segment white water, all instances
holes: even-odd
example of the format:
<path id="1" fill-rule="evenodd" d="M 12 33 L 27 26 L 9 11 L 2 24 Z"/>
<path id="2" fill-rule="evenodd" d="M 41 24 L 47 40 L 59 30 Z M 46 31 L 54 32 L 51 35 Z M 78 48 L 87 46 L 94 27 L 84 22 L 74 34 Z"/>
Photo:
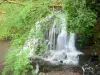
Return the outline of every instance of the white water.
<path id="1" fill-rule="evenodd" d="M 70 32 L 69 34 L 67 31 L 67 27 L 66 29 L 67 22 L 65 18 L 65 14 L 60 12 L 61 13 L 54 13 L 53 16 L 50 16 L 47 17 L 43 20 L 42 21 L 46 21 L 45 20 L 49 21 L 54 16 L 55 16 L 57 17 L 53 18 L 54 19 L 50 29 L 49 28 L 49 33 L 47 34 L 49 34 L 45 39 L 46 42 L 47 40 L 47 44 L 48 48 L 44 55 L 44 57 L 45 59 L 53 62 L 53 61 L 56 62 L 54 61 L 58 62 L 62 62 L 63 64 L 72 65 L 78 65 L 79 61 L 79 55 L 82 54 L 82 53 L 76 50 L 75 43 L 75 34 Z M 29 54 L 30 56 L 33 55 L 36 49 L 36 48 L 33 46 L 39 42 L 39 38 L 35 38 L 34 36 L 30 36 L 34 34 L 34 29 L 33 28 L 30 32 L 29 37 L 29 39 L 27 40 L 23 49 L 26 50 L 30 50 L 30 54 Z M 41 27 L 40 23 L 41 21 L 37 21 L 39 22 L 36 22 L 36 31 L 35 33 L 37 33 L 41 31 Z"/>

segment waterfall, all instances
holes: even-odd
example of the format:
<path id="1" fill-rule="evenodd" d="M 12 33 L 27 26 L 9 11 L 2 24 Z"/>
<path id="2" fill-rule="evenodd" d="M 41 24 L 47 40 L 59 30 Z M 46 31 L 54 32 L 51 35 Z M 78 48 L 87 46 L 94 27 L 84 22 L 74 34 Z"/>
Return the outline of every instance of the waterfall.
<path id="1" fill-rule="evenodd" d="M 64 13 L 59 13 L 61 14 L 58 14 L 57 18 L 58 16 L 60 20 L 60 24 L 61 28 L 60 26 L 60 32 L 58 34 L 57 38 L 53 38 L 51 39 L 56 39 L 57 44 L 56 42 L 55 46 L 56 44 L 56 48 L 48 52 L 50 52 L 50 53 L 48 57 L 47 58 L 48 60 L 53 61 L 58 61 L 68 65 L 78 65 L 79 61 L 79 55 L 82 54 L 82 53 L 76 50 L 75 43 L 75 34 L 70 32 L 69 34 L 67 31 L 67 26 L 66 28 L 67 24 L 66 19 Z M 52 31 L 55 31 L 56 28 L 53 28 L 52 27 Z M 52 33 L 51 36 L 53 35 L 54 37 L 54 33 Z M 52 25 L 55 27 L 55 24 Z M 58 24 L 56 24 L 56 27 L 57 27 Z M 54 21 L 55 23 L 55 20 Z"/>
<path id="2" fill-rule="evenodd" d="M 66 15 L 62 12 L 58 12 L 54 13 L 51 17 L 51 15 L 46 17 L 46 18 L 40 21 L 37 21 L 36 24 L 36 31 L 34 32 L 34 29 L 31 29 L 29 36 L 29 38 L 26 42 L 24 46 L 24 49 L 28 50 L 32 50 L 30 51 L 31 55 L 33 54 L 36 49 L 34 45 L 39 42 L 39 37 L 37 38 L 33 36 L 30 36 L 34 34 L 34 33 L 36 34 L 39 32 L 41 32 L 41 28 L 42 28 L 41 22 L 45 21 L 47 22 L 45 23 L 49 23 L 47 21 L 49 21 L 50 19 L 51 23 L 51 28 L 50 28 L 46 31 L 45 31 L 48 36 L 44 37 L 44 41 L 45 40 L 44 42 L 47 42 L 48 49 L 47 47 L 47 49 L 42 57 L 52 62 L 60 62 L 67 65 L 78 65 L 79 61 L 79 55 L 82 54 L 81 52 L 76 49 L 75 44 L 75 34 L 70 32 L 67 32 L 67 22 L 65 16 Z M 47 25 L 47 24 L 43 23 L 46 25 Z M 44 34 L 45 36 L 45 33 Z M 31 46 L 32 45 L 34 46 Z"/>

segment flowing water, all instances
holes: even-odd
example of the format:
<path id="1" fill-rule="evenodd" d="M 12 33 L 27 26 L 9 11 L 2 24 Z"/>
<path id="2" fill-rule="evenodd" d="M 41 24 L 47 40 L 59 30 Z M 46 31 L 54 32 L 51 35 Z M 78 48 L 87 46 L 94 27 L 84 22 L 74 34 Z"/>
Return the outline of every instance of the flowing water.
<path id="1" fill-rule="evenodd" d="M 61 62 L 62 64 L 71 65 L 78 65 L 79 61 L 79 55 L 82 54 L 82 53 L 77 50 L 75 46 L 75 34 L 70 32 L 67 32 L 67 23 L 65 15 L 63 12 L 58 12 L 54 13 L 52 15 L 48 16 L 44 19 L 40 21 L 37 21 L 36 23 L 36 27 L 35 31 L 34 29 L 31 29 L 29 36 L 29 38 L 26 42 L 23 49 L 25 50 L 29 49 L 27 50 L 30 50 L 30 52 L 29 56 L 34 55 L 34 53 L 37 49 L 37 47 L 35 47 L 35 44 L 38 44 L 40 39 L 38 36 L 38 38 L 34 36 L 34 34 L 38 35 L 40 31 L 41 32 L 43 31 L 41 31 L 43 27 L 42 28 L 41 22 L 45 22 L 43 24 L 45 25 L 44 28 L 47 24 L 48 26 L 46 27 L 50 26 L 50 28 L 44 32 L 44 43 L 46 43 L 47 47 L 47 48 L 43 56 L 43 58 L 52 62 Z M 52 22 L 49 24 L 47 23 Z"/>

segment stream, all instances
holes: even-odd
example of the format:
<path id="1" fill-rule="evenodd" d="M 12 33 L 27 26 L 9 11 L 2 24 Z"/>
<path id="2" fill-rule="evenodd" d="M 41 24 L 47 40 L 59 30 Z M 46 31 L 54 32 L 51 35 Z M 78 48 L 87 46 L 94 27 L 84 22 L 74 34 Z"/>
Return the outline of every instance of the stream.
<path id="1" fill-rule="evenodd" d="M 4 67 L 3 63 L 4 61 L 5 56 L 7 52 L 10 45 L 10 40 L 0 40 L 0 75 L 1 75 L 2 71 Z"/>

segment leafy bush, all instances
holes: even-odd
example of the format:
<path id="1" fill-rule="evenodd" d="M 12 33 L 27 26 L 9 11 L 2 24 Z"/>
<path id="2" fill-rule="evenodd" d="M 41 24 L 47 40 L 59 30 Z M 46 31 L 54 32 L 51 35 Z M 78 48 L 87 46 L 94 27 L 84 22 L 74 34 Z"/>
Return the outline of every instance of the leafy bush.
<path id="1" fill-rule="evenodd" d="M 5 25 L 9 28 L 7 28 L 4 26 L 0 29 L 5 28 L 7 29 L 7 31 L 5 30 L 3 31 L 1 35 L 1 36 L 5 35 L 3 33 L 5 31 L 5 34 L 6 32 L 7 36 L 1 37 L 2 39 L 8 36 L 11 37 L 12 39 L 11 43 L 11 47 L 6 57 L 5 63 L 3 64 L 7 65 L 4 69 L 3 73 L 1 74 L 5 75 L 10 71 L 14 72 L 13 73 L 13 75 L 26 75 L 28 71 L 29 68 L 32 69 L 32 65 L 31 67 L 29 63 L 28 56 L 29 50 L 23 50 L 23 46 L 25 42 L 28 38 L 29 32 L 31 28 L 35 29 L 35 25 L 36 21 L 37 21 L 43 18 L 49 13 L 50 13 L 50 10 L 48 9 L 48 5 L 50 1 L 51 0 L 46 1 L 48 0 L 39 0 L 37 1 L 33 0 L 32 2 L 28 1 L 29 2 L 23 2 L 22 5 L 15 4 L 11 4 L 7 3 L 1 4 L 1 8 L 7 12 L 5 15 L 6 19 L 5 21 L 1 21 L 2 25 Z M 41 35 L 38 34 L 40 37 L 42 34 Z M 9 32 L 9 36 L 8 34 Z M 41 45 L 43 45 L 42 43 Z"/>
<path id="2" fill-rule="evenodd" d="M 23 6 L 18 5 L 14 4 L 16 5 L 13 4 L 5 3 L 3 4 L 1 4 L 0 7 L 1 10 L 5 11 L 5 14 L 1 14 L 4 18 L 5 16 L 5 19 L 1 19 L 0 22 L 0 31 L 1 29 L 0 36 L 1 34 L 0 38 L 2 39 L 10 36 L 10 38 L 15 31 L 16 31 L 14 27 L 10 25 L 10 22 L 13 22 L 13 18 L 14 20 L 16 16 L 19 15 L 20 12 L 23 8 Z M 17 26 L 19 26 L 18 24 Z M 13 33 L 12 31 L 13 29 Z M 12 9 L 12 7 L 13 7 L 13 8 Z M 5 33 L 4 34 L 4 32 L 5 32 Z"/>
<path id="3" fill-rule="evenodd" d="M 63 6 L 65 11 L 66 11 L 67 15 L 68 26 L 68 30 L 73 32 L 81 34 L 85 34 L 89 36 L 91 36 L 93 33 L 93 28 L 95 24 L 96 20 L 96 14 L 87 7 L 86 6 L 86 0 L 64 0 L 63 4 L 64 2 Z"/>
<path id="4" fill-rule="evenodd" d="M 19 54 L 20 51 L 20 49 L 16 50 L 9 51 L 7 57 L 6 57 L 6 61 L 5 64 L 7 64 L 7 66 L 5 67 L 5 69 L 4 69 L 3 73 L 1 74 L 6 75 L 6 73 L 8 73 L 8 72 L 13 72 L 13 75 L 25 75 L 28 71 L 29 68 L 32 68 L 32 66 L 31 65 L 29 65 L 29 61 L 27 55 L 29 53 L 27 52 L 28 50 L 25 51 L 25 50 L 23 50 L 21 51 L 22 53 Z M 18 55 L 19 54 L 19 55 Z"/>

